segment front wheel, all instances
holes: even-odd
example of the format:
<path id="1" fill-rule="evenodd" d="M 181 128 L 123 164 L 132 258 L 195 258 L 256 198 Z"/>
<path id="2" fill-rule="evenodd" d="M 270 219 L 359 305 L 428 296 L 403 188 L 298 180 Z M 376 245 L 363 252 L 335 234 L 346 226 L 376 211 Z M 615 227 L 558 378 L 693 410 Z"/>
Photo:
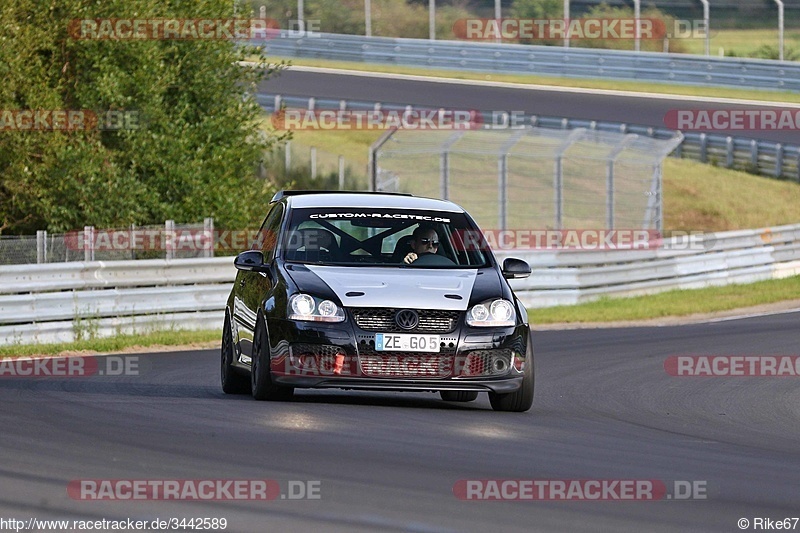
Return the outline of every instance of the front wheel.
<path id="1" fill-rule="evenodd" d="M 256 400 L 281 401 L 289 400 L 293 395 L 293 388 L 281 386 L 274 384 L 272 380 L 270 365 L 269 346 L 267 335 L 262 325 L 263 319 L 260 315 L 257 320 L 257 325 L 254 333 L 253 352 L 251 367 L 251 389 L 252 395 Z"/>
<path id="2" fill-rule="evenodd" d="M 221 346 L 221 386 L 224 393 L 229 394 L 245 394 L 250 391 L 250 384 L 246 376 L 240 373 L 232 366 L 235 350 L 231 329 L 231 325 L 229 320 L 226 316 L 222 337 Z"/>
<path id="3" fill-rule="evenodd" d="M 496 411 L 521 412 L 527 411 L 532 407 L 534 391 L 533 347 L 532 340 L 529 334 L 528 346 L 526 352 L 526 361 L 523 373 L 523 381 L 521 387 L 516 391 L 504 394 L 489 392 L 489 398 L 492 408 Z"/>

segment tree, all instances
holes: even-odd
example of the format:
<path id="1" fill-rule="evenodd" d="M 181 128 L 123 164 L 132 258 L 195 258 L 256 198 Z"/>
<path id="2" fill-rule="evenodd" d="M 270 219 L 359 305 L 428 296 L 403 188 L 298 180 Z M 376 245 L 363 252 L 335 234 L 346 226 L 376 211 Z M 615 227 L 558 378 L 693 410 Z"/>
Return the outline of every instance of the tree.
<path id="1" fill-rule="evenodd" d="M 255 175 L 266 148 L 275 140 L 262 133 L 258 120 L 262 112 L 251 92 L 255 83 L 281 66 L 267 64 L 253 47 L 238 47 L 230 39 L 136 39 L 75 39 L 70 33 L 70 20 L 115 18 L 162 19 L 231 19 L 231 3 L 227 0 L 171 0 L 62 0 L 45 3 L 35 0 L 4 0 L 0 9 L 0 71 L 4 83 L 0 85 L 0 232 L 19 234 L 41 229 L 64 231 L 88 225 L 107 227 L 160 223 L 169 218 L 189 222 L 213 215 L 220 227 L 242 228 L 261 220 L 273 188 Z M 30 131 L 7 118 L 18 117 L 21 110 L 83 110 L 96 112 L 102 121 L 109 109 L 131 120 L 115 131 L 92 128 L 70 131 Z M 240 67 L 236 61 L 257 55 L 257 68 Z"/>

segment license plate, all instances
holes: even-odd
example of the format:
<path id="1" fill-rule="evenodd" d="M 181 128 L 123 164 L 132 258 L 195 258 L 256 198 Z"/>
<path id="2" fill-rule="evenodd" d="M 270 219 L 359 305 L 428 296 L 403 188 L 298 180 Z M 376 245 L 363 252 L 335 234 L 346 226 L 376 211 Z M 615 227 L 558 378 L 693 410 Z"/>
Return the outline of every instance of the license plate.
<path id="1" fill-rule="evenodd" d="M 376 351 L 396 351 L 419 352 L 440 352 L 440 339 L 438 335 L 398 334 L 388 334 L 376 333 L 375 343 Z"/>

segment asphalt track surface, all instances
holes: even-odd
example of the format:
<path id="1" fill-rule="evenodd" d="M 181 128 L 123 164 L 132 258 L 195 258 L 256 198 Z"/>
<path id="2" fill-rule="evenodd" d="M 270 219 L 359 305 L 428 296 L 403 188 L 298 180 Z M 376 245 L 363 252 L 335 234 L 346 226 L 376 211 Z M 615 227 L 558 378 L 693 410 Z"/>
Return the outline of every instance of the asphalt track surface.
<path id="1" fill-rule="evenodd" d="M 225 517 L 230 531 L 736 531 L 739 518 L 781 519 L 800 515 L 800 377 L 669 377 L 663 362 L 669 355 L 798 355 L 800 343 L 799 313 L 784 314 L 690 326 L 536 332 L 536 387 L 534 408 L 526 414 L 492 412 L 484 394 L 471 404 L 445 403 L 433 394 L 330 391 L 300 391 L 291 403 L 256 402 L 247 396 L 225 396 L 219 388 L 217 351 L 140 354 L 140 376 L 113 377 L 0 379 L 0 518 L 78 520 Z M 289 481 L 320 481 L 320 499 L 296 501 L 81 501 L 68 498 L 66 488 L 71 479 L 274 479 L 286 490 Z M 675 479 L 706 482 L 707 499 L 688 501 L 465 501 L 455 498 L 452 487 L 460 479 L 628 479 L 664 481 L 671 492 Z"/>
<path id="2" fill-rule="evenodd" d="M 527 114 L 626 123 L 665 128 L 664 118 L 670 110 L 763 109 L 763 105 L 707 102 L 690 97 L 666 98 L 656 96 L 634 97 L 626 95 L 592 94 L 569 92 L 557 88 L 547 89 L 515 88 L 403 79 L 301 71 L 289 69 L 260 83 L 259 91 L 263 93 L 357 101 L 376 101 L 388 103 L 405 104 L 422 107 L 490 111 L 521 111 Z M 730 135 L 800 145 L 800 131 L 795 129 L 776 131 L 750 131 L 716 132 Z"/>

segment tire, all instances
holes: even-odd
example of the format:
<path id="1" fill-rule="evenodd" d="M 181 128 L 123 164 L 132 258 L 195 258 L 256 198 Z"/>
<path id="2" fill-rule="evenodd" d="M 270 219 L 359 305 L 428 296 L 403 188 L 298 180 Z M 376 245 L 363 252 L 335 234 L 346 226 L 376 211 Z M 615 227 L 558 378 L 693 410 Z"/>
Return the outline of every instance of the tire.
<path id="1" fill-rule="evenodd" d="M 489 398 L 491 406 L 495 411 L 522 412 L 528 411 L 532 407 L 534 392 L 533 348 L 532 339 L 529 334 L 528 345 L 526 352 L 526 364 L 523 373 L 523 381 L 521 387 L 516 391 L 504 394 L 489 392 Z"/>
<path id="2" fill-rule="evenodd" d="M 229 394 L 245 394 L 250 392 L 250 384 L 247 377 L 235 369 L 232 365 L 235 349 L 233 342 L 230 322 L 226 315 L 223 331 L 221 345 L 221 386 L 224 393 Z"/>
<path id="3" fill-rule="evenodd" d="M 259 314 L 254 336 L 252 364 L 251 369 L 251 391 L 252 395 L 256 400 L 263 401 L 285 401 L 291 399 L 295 390 L 291 387 L 280 386 L 273 383 L 270 368 L 269 345 L 267 334 L 263 325 L 264 319 Z"/>
<path id="4" fill-rule="evenodd" d="M 444 390 L 440 392 L 441 399 L 445 401 L 456 402 L 470 402 L 475 400 L 478 396 L 478 391 L 444 391 Z"/>

